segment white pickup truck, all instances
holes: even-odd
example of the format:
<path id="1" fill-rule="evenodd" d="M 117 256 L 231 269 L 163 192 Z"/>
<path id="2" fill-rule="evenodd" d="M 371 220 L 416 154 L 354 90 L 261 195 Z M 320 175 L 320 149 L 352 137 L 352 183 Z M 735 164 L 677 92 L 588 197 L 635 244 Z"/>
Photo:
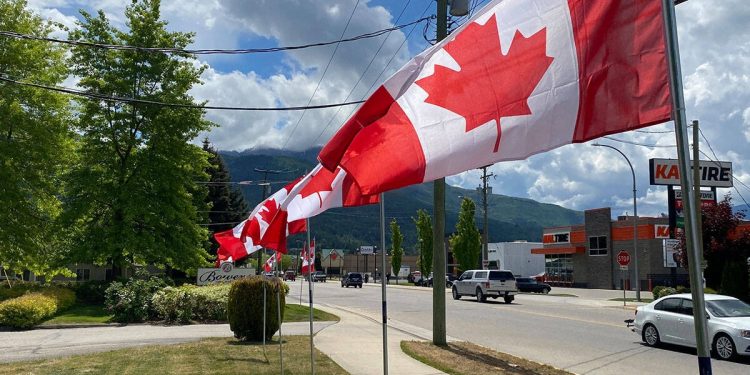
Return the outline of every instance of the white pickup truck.
<path id="1" fill-rule="evenodd" d="M 505 302 L 509 304 L 514 300 L 514 296 L 517 292 L 516 281 L 511 271 L 503 270 L 468 270 L 463 273 L 458 280 L 455 281 L 452 288 L 452 296 L 456 301 L 465 295 L 475 296 L 478 302 L 485 302 L 487 297 L 496 298 L 503 297 Z"/>

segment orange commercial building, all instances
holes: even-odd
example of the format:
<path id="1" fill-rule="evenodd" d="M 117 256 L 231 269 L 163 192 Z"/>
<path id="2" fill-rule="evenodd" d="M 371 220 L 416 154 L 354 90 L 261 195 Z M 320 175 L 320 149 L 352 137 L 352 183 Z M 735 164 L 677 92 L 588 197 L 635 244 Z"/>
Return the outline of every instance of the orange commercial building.
<path id="1" fill-rule="evenodd" d="M 534 254 L 543 254 L 545 258 L 545 281 L 553 285 L 603 289 L 634 289 L 635 283 L 634 262 L 636 258 L 633 247 L 634 217 L 621 216 L 613 222 L 610 207 L 584 211 L 584 224 L 579 225 L 545 228 L 543 232 L 543 247 L 530 250 Z M 656 285 L 688 285 L 687 272 L 680 267 L 676 267 L 670 251 L 665 250 L 665 239 L 669 239 L 668 218 L 639 217 L 637 222 L 638 270 L 642 290 L 647 290 Z M 616 256 L 622 251 L 626 252 L 631 261 L 627 267 L 621 267 Z"/>

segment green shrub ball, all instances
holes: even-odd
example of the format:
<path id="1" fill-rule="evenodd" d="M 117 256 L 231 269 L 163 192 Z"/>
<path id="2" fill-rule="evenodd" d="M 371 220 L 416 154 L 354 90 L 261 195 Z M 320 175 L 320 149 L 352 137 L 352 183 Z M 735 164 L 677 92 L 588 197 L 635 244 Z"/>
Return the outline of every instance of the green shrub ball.
<path id="1" fill-rule="evenodd" d="M 263 340 L 263 302 L 264 282 L 266 286 L 266 339 L 270 340 L 280 327 L 277 310 L 277 296 L 281 296 L 280 302 L 282 322 L 284 316 L 286 285 L 278 278 L 267 278 L 263 276 L 254 276 L 240 279 L 232 283 L 228 298 L 227 313 L 230 327 L 236 338 L 242 341 L 258 342 Z"/>

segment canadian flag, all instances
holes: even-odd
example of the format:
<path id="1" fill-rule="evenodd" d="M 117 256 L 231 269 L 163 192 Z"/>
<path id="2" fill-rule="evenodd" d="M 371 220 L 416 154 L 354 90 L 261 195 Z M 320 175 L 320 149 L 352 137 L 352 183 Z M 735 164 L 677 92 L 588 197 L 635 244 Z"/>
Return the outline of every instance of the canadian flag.
<path id="1" fill-rule="evenodd" d="M 277 262 L 280 262 L 282 257 L 282 253 L 278 252 L 276 252 L 265 262 L 264 267 L 265 272 L 271 272 Z"/>
<path id="2" fill-rule="evenodd" d="M 266 247 L 285 253 L 287 252 L 286 243 L 287 234 L 297 233 L 291 229 L 298 223 L 304 223 L 306 219 L 317 215 L 331 208 L 357 206 L 378 203 L 378 195 L 362 195 L 357 184 L 346 173 L 343 169 L 339 168 L 332 172 L 322 167 L 322 165 L 317 165 L 311 172 L 292 185 L 287 186 L 283 194 L 278 195 L 284 198 L 275 210 L 273 216 L 266 227 L 261 244 Z"/>
<path id="3" fill-rule="evenodd" d="M 300 270 L 301 274 L 307 274 L 315 271 L 315 240 L 313 239 L 311 243 L 307 252 L 303 251 L 302 256 L 302 262 L 303 260 L 302 266 Z"/>
<path id="4" fill-rule="evenodd" d="M 264 247 L 274 248 L 278 247 L 276 231 L 282 231 L 284 238 L 289 234 L 303 232 L 307 229 L 304 221 L 283 222 L 283 226 L 275 225 L 273 229 L 269 231 L 273 220 L 277 215 L 282 204 L 287 198 L 289 192 L 298 184 L 299 179 L 284 187 L 256 206 L 248 218 L 240 223 L 231 230 L 215 233 L 214 237 L 220 246 L 217 255 L 217 261 L 231 259 L 238 261 Z M 282 251 L 286 253 L 285 246 Z"/>
<path id="5" fill-rule="evenodd" d="M 494 0 L 449 37 L 415 57 L 383 84 L 344 125 L 322 150 L 318 159 L 331 172 L 340 166 L 357 182 L 362 194 L 369 195 L 439 178 L 500 161 L 521 159 L 571 143 L 583 142 L 605 135 L 639 128 L 671 120 L 671 110 L 661 1 L 639 0 L 595 1 L 583 0 Z"/>
<path id="6" fill-rule="evenodd" d="M 354 180 L 341 168 L 337 168 L 332 172 L 318 165 L 308 174 L 309 178 L 302 178 L 300 189 L 293 195 L 289 196 L 289 202 L 285 205 L 288 212 L 288 221 L 301 220 L 315 216 L 331 208 L 357 206 L 378 203 L 379 199 L 378 195 L 362 195 Z"/>

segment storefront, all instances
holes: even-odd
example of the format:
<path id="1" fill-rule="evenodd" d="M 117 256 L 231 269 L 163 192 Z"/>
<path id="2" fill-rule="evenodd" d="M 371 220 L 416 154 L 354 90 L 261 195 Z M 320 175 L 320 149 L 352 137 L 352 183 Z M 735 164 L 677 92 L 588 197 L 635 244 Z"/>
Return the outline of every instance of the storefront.
<path id="1" fill-rule="evenodd" d="M 633 249 L 633 217 L 618 217 L 616 221 L 611 220 L 611 208 L 602 208 L 584 211 L 584 223 L 579 225 L 545 228 L 543 234 L 543 247 L 531 249 L 532 254 L 543 254 L 545 258 L 545 280 L 552 285 L 604 289 L 632 289 L 635 285 L 635 276 L 633 263 L 624 271 L 617 262 L 617 253 L 625 250 L 634 260 L 636 255 Z M 666 218 L 640 217 L 637 223 L 638 241 L 638 272 L 643 291 L 655 285 L 672 285 L 687 284 L 686 271 L 678 267 L 668 267 L 675 264 L 666 260 L 665 239 L 670 236 L 667 229 L 670 221 Z"/>

